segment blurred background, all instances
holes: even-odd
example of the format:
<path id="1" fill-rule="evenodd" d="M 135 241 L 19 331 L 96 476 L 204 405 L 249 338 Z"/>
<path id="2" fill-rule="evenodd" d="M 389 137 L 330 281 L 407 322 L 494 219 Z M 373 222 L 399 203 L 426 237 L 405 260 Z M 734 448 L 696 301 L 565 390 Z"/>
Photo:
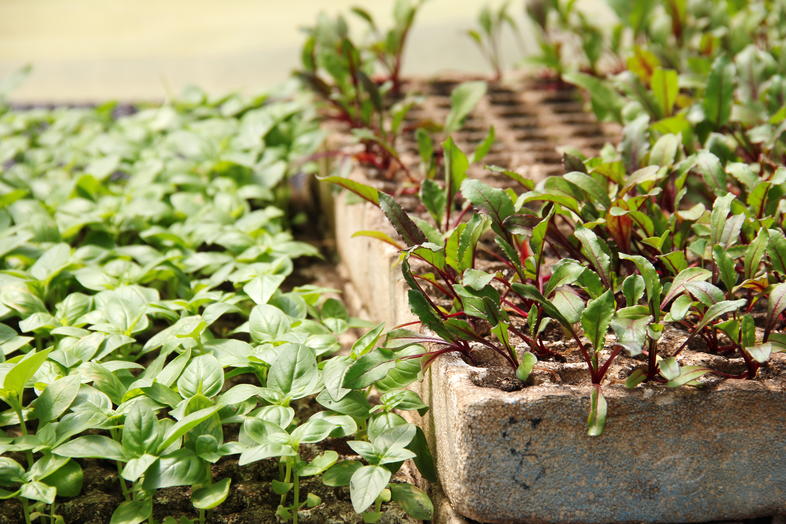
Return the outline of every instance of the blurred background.
<path id="1" fill-rule="evenodd" d="M 361 5 L 373 13 L 384 27 L 390 16 L 392 0 L 0 0 L 0 79 L 27 64 L 33 65 L 32 75 L 11 95 L 11 101 L 28 102 L 62 101 L 75 102 L 109 99 L 134 100 L 159 100 L 178 93 L 188 84 L 195 84 L 212 93 L 233 91 L 254 92 L 284 81 L 297 63 L 303 37 L 298 28 L 312 24 L 320 10 L 334 15 L 353 5 Z M 415 24 L 405 64 L 406 74 L 432 74 L 442 71 L 488 72 L 488 66 L 464 32 L 474 26 L 477 12 L 484 2 L 479 0 L 429 0 Z M 506 61 L 510 64 L 521 61 L 522 55 L 534 47 L 520 0 L 513 0 L 513 12 L 521 24 L 524 37 L 523 48 L 509 33 L 504 43 Z M 602 0 L 578 0 L 582 7 L 605 17 Z"/>

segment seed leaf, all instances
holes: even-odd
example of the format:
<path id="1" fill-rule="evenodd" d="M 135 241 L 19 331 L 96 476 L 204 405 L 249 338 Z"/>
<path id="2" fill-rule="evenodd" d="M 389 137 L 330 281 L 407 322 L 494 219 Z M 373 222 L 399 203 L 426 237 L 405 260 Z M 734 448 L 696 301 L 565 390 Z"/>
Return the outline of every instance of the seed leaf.
<path id="1" fill-rule="evenodd" d="M 192 503 L 195 508 L 205 510 L 212 509 L 223 503 L 228 498 L 231 481 L 231 478 L 224 478 L 205 487 L 197 489 L 192 492 Z"/>

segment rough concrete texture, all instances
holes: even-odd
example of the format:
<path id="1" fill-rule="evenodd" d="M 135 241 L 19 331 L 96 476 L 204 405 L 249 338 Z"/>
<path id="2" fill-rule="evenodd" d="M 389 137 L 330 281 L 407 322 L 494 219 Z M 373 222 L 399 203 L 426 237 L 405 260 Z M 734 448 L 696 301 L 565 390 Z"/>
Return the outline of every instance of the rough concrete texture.
<path id="1" fill-rule="evenodd" d="M 618 385 L 604 387 L 610 417 L 602 437 L 587 437 L 584 425 L 591 393 L 589 387 L 538 386 L 511 393 L 475 386 L 470 379 L 470 367 L 456 356 L 436 360 L 430 369 L 428 387 L 424 389 L 430 403 L 438 468 L 443 489 L 458 512 L 480 522 L 700 522 L 769 516 L 786 509 L 786 389 L 783 381 L 758 382 L 729 380 L 709 392 L 686 387 L 672 390 L 639 387 L 631 392 Z"/>
<path id="2" fill-rule="evenodd" d="M 348 193 L 343 192 L 335 196 L 334 218 L 336 231 L 336 248 L 358 295 L 375 321 L 384 321 L 388 328 L 415 319 L 409 309 L 404 282 L 398 262 L 399 256 L 395 248 L 376 239 L 365 237 L 351 237 L 354 232 L 364 230 L 377 230 L 388 231 L 389 227 L 378 208 L 366 202 L 347 204 Z"/>

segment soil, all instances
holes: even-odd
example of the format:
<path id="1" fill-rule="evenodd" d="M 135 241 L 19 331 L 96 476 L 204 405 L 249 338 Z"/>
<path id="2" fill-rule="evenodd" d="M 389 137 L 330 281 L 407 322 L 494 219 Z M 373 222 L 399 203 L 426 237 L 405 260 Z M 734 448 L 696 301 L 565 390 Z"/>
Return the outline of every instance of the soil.
<path id="1" fill-rule="evenodd" d="M 279 522 L 274 514 L 281 498 L 271 490 L 271 480 L 278 479 L 278 460 L 270 459 L 239 467 L 236 459 L 225 458 L 212 467 L 214 479 L 232 478 L 229 498 L 215 509 L 207 512 L 207 523 L 236 524 L 262 524 Z M 124 500 L 119 490 L 117 469 L 110 462 L 98 460 L 83 460 L 84 482 L 82 493 L 76 497 L 57 501 L 57 510 L 67 523 L 103 524 L 109 522 L 113 511 Z M 317 507 L 299 511 L 299 521 L 305 524 L 337 524 L 362 523 L 362 518 L 354 512 L 350 500 L 348 487 L 333 488 L 323 485 L 319 478 L 309 477 L 301 481 L 301 494 L 314 493 L 323 500 Z M 159 521 L 166 517 L 196 519 L 197 515 L 190 501 L 191 489 L 187 487 L 175 487 L 158 490 L 154 496 L 154 518 Z M 0 504 L 0 524 L 17 524 L 23 521 L 21 506 L 14 500 L 7 500 Z M 307 457 L 313 457 L 327 449 L 337 450 L 342 456 L 339 460 L 359 458 L 341 451 L 349 449 L 343 440 L 325 441 L 323 446 L 304 446 Z M 385 504 L 380 522 L 388 524 L 418 522 L 408 517 L 396 504 Z M 406 481 L 405 473 L 399 472 L 394 480 Z"/>

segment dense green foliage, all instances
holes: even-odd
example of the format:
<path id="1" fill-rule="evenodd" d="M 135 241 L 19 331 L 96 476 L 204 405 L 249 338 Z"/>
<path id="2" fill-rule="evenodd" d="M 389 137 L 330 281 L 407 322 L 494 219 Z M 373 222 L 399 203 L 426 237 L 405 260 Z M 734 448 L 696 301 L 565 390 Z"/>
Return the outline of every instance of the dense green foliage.
<path id="1" fill-rule="evenodd" d="M 299 478 L 321 474 L 331 486 L 349 486 L 354 507 L 369 522 L 378 518 L 381 504 L 392 499 L 419 518 L 430 517 L 429 500 L 413 486 L 389 483 L 393 473 L 422 446 L 422 434 L 393 410 L 425 408 L 417 395 L 401 388 L 416 379 L 420 365 L 416 359 L 388 366 L 371 376 L 348 373 L 379 341 L 382 327 L 374 328 L 341 357 L 338 337 L 349 329 L 369 326 L 351 317 L 330 290 L 310 285 L 287 285 L 298 258 L 319 255 L 315 248 L 292 238 L 285 211 L 288 176 L 313 167 L 304 161 L 324 139 L 308 105 L 287 95 L 210 99 L 195 88 L 171 103 L 115 118 L 112 103 L 92 109 L 0 110 L 0 447 L 0 498 L 20 500 L 26 522 L 46 513 L 57 521 L 57 499 L 79 495 L 83 474 L 80 458 L 114 460 L 125 501 L 113 512 L 112 523 L 152 522 L 153 493 L 160 488 L 189 485 L 199 521 L 229 495 L 230 478 L 213 478 L 210 465 L 237 454 L 239 466 L 278 456 L 282 475 L 272 488 L 281 496 L 278 517 L 297 522 L 297 510 L 319 504 L 319 497 L 299 491 Z M 350 436 L 363 461 L 343 461 L 330 449 L 308 461 L 301 456 L 301 445 Z M 302 420 L 294 408 L 305 403 L 319 406 Z M 369 400 L 373 389 L 384 394 L 376 401 Z"/>

